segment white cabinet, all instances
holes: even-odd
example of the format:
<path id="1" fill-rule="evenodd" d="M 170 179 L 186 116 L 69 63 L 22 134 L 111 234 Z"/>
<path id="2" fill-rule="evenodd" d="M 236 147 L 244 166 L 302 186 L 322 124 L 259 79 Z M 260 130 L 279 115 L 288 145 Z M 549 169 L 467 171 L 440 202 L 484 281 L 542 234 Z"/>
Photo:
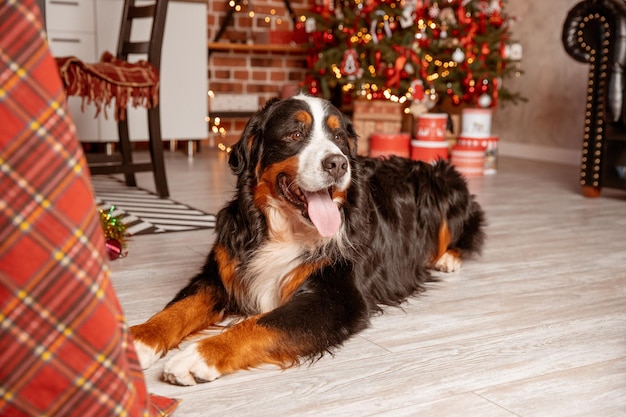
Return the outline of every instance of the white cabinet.
<path id="1" fill-rule="evenodd" d="M 54 55 L 61 56 L 73 55 L 87 62 L 96 61 L 95 0 L 45 0 L 46 24 L 50 49 Z M 93 141 L 99 139 L 99 123 L 94 117 L 94 111 L 81 112 L 81 97 L 70 97 L 68 101 L 69 110 L 72 118 L 77 127 L 79 138 Z"/>
<path id="2" fill-rule="evenodd" d="M 207 87 L 206 2 L 169 1 L 164 36 L 161 67 L 161 89 L 160 94 L 162 135 L 164 139 L 204 139 L 207 135 Z M 46 0 L 46 20 L 52 53 L 58 56 L 75 55 L 86 61 L 96 61 L 104 51 L 115 52 L 121 19 L 122 0 Z M 101 116 L 94 120 L 95 108 L 87 105 L 84 113 L 80 114 L 80 98 L 73 97 L 70 101 L 70 110 L 77 126 L 79 139 L 83 141 L 117 141 L 117 128 L 114 121 L 112 108 L 108 108 L 109 120 Z M 147 122 L 145 108 L 129 109 L 129 122 L 131 140 L 147 140 Z M 148 24 L 133 29 L 132 38 L 144 39 L 149 30 Z"/>

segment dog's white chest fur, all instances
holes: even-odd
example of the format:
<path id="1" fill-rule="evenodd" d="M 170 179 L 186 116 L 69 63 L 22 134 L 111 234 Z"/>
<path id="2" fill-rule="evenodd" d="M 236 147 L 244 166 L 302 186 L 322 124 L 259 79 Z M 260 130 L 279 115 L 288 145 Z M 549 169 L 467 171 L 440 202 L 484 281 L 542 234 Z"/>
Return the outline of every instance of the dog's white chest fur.
<path id="1" fill-rule="evenodd" d="M 248 295 L 253 305 L 249 306 L 259 312 L 267 312 L 272 310 L 279 306 L 281 302 L 281 288 L 294 270 L 301 262 L 302 252 L 302 248 L 292 242 L 282 242 L 270 241 L 257 251 L 247 268 L 245 280 L 248 284 Z"/>

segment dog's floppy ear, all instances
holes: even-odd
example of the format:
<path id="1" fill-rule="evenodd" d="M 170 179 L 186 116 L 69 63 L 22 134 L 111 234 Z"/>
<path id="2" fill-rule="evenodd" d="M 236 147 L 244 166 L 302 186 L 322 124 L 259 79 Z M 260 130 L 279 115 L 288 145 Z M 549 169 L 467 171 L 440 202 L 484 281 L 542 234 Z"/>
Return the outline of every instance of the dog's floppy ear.
<path id="1" fill-rule="evenodd" d="M 260 153 L 261 141 L 257 140 L 263 133 L 263 129 L 270 107 L 280 99 L 275 98 L 268 101 L 263 108 L 253 115 L 247 123 L 239 140 L 232 148 L 229 157 L 229 164 L 233 173 L 238 176 L 246 170 L 250 166 L 252 159 Z"/>

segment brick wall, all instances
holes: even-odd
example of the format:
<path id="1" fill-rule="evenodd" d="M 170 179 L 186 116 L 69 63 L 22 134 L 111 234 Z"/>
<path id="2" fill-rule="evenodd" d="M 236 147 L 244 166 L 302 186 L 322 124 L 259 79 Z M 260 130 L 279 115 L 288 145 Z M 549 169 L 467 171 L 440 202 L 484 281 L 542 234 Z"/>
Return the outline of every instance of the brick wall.
<path id="1" fill-rule="evenodd" d="M 233 19 L 220 39 L 220 46 L 211 48 L 208 63 L 209 88 L 215 95 L 226 94 L 258 94 L 258 106 L 262 105 L 270 98 L 280 96 L 285 86 L 296 86 L 303 81 L 306 73 L 306 57 L 302 51 L 278 46 L 282 44 L 287 46 L 292 36 L 293 25 L 283 0 L 252 0 L 252 7 L 242 1 L 240 11 L 234 13 Z M 219 125 L 225 129 L 225 135 L 211 134 L 215 142 L 230 145 L 237 141 L 250 115 L 244 115 L 237 117 L 222 117 Z M 208 2 L 208 41 L 213 42 L 230 7 L 225 0 Z M 309 0 L 292 0 L 291 5 L 296 15 L 309 8 Z M 221 43 L 235 43 L 235 48 L 227 47 Z M 208 126 L 214 125 L 213 117 Z"/>

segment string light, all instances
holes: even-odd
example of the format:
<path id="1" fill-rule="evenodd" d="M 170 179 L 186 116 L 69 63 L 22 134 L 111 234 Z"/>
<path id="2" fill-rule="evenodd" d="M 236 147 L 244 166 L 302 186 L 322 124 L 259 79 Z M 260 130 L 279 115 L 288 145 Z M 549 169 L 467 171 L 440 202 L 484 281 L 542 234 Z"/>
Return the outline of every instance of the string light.
<path id="1" fill-rule="evenodd" d="M 328 98 L 336 86 L 357 96 L 375 99 L 380 98 L 402 102 L 414 100 L 432 100 L 449 95 L 454 104 L 475 101 L 482 93 L 492 95 L 494 106 L 498 98 L 505 95 L 501 80 L 507 76 L 521 74 L 519 62 L 509 64 L 501 46 L 512 43 L 509 25 L 516 20 L 503 13 L 502 0 L 476 0 L 425 2 L 401 0 L 344 0 L 340 2 L 317 2 L 310 12 L 300 17 L 311 37 L 310 74 L 306 82 Z M 409 90 L 409 86 L 418 80 L 428 86 L 429 94 Z M 515 102 L 523 97 L 506 91 L 506 95 Z M 359 60 L 345 60 L 347 50 Z M 480 82 L 487 81 L 478 88 L 473 82 L 474 78 Z"/>

